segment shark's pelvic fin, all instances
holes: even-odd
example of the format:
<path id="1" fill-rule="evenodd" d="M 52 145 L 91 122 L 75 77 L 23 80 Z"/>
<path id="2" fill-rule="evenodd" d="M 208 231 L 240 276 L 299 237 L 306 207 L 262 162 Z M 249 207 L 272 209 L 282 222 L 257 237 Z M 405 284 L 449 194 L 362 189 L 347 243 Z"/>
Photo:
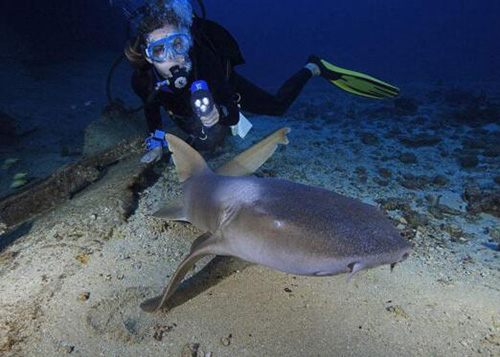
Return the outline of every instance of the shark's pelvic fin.
<path id="1" fill-rule="evenodd" d="M 181 139 L 171 134 L 166 134 L 165 139 L 167 140 L 169 149 L 172 153 L 173 160 L 177 171 L 180 183 L 183 182 L 193 175 L 200 174 L 205 171 L 210 170 L 202 156 L 194 149 Z"/>
<path id="2" fill-rule="evenodd" d="M 276 151 L 278 144 L 288 145 L 289 141 L 286 135 L 292 130 L 288 126 L 280 129 L 243 152 L 238 155 L 225 164 L 218 168 L 215 172 L 220 175 L 231 176 L 243 176 L 251 174 L 261 167 L 263 163 L 267 161 L 273 154 Z"/>

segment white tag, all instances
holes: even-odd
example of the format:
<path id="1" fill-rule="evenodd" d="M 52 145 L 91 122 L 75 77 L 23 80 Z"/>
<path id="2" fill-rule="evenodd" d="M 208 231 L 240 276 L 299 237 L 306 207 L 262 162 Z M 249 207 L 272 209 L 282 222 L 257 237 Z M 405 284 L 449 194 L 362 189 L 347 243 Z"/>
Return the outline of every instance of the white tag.
<path id="1" fill-rule="evenodd" d="M 237 124 L 232 126 L 231 125 L 232 134 L 233 136 L 237 135 L 244 139 L 245 137 L 251 129 L 253 125 L 251 123 L 240 111 L 239 116 L 239 120 Z"/>

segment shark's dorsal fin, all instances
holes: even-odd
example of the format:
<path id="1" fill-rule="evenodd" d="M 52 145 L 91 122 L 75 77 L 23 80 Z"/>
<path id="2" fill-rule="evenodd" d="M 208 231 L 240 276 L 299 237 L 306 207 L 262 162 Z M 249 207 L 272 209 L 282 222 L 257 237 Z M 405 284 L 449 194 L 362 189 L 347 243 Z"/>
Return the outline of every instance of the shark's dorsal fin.
<path id="1" fill-rule="evenodd" d="M 167 140 L 169 149 L 172 153 L 173 160 L 177 171 L 178 177 L 180 182 L 183 182 L 192 176 L 197 175 L 210 170 L 202 156 L 194 149 L 181 139 L 171 134 L 166 134 L 165 139 Z"/>

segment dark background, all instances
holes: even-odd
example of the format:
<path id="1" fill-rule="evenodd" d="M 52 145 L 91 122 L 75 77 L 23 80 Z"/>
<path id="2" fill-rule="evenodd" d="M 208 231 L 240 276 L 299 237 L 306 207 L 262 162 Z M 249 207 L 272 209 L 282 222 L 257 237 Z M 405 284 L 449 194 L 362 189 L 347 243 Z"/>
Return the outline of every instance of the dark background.
<path id="1" fill-rule="evenodd" d="M 366 72 L 392 81 L 413 80 L 496 80 L 500 74 L 500 27 L 498 17 L 500 13 L 500 0 L 434 0 L 407 1 L 395 0 L 319 0 L 315 1 L 293 0 L 238 0 L 232 1 L 204 0 L 209 18 L 217 20 L 232 32 L 239 42 L 247 63 L 241 71 L 262 84 L 276 84 L 301 66 L 310 53 L 316 53 L 341 66 Z M 110 6 L 108 0 L 35 1 L 30 0 L 4 2 L 2 12 L 4 25 L 10 30 L 2 33 L 7 37 L 13 30 L 16 34 L 15 40 L 3 39 L 3 56 L 9 55 L 23 61 L 63 61 L 93 52 L 108 51 L 120 52 L 126 39 L 124 18 L 119 8 Z"/>

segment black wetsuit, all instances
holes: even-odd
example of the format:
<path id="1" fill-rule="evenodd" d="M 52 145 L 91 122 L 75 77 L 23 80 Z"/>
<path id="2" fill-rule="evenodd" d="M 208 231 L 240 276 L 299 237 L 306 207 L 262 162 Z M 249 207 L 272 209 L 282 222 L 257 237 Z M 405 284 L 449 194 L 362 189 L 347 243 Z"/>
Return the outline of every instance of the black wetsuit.
<path id="1" fill-rule="evenodd" d="M 279 116 L 284 114 L 312 75 L 308 69 L 302 68 L 282 85 L 275 96 L 258 87 L 234 71 L 233 66 L 245 63 L 236 42 L 226 30 L 212 21 L 198 19 L 193 23 L 192 32 L 195 43 L 189 54 L 193 64 L 193 69 L 190 74 L 189 83 L 199 79 L 206 80 L 220 114 L 219 122 L 210 128 L 205 128 L 202 136 L 202 123 L 193 113 L 190 104 L 190 83 L 182 91 L 175 93 L 164 90 L 159 91 L 154 102 L 145 107 L 145 114 L 149 130 L 153 132 L 162 128 L 160 106 L 164 107 L 171 118 L 182 130 L 192 137 L 192 145 L 199 150 L 212 150 L 223 142 L 232 125 L 236 125 L 239 120 L 239 104 L 242 110 L 255 114 Z M 136 70 L 132 78 L 132 85 L 135 92 L 146 103 L 156 83 L 162 80 L 158 77 L 152 65 Z"/>

